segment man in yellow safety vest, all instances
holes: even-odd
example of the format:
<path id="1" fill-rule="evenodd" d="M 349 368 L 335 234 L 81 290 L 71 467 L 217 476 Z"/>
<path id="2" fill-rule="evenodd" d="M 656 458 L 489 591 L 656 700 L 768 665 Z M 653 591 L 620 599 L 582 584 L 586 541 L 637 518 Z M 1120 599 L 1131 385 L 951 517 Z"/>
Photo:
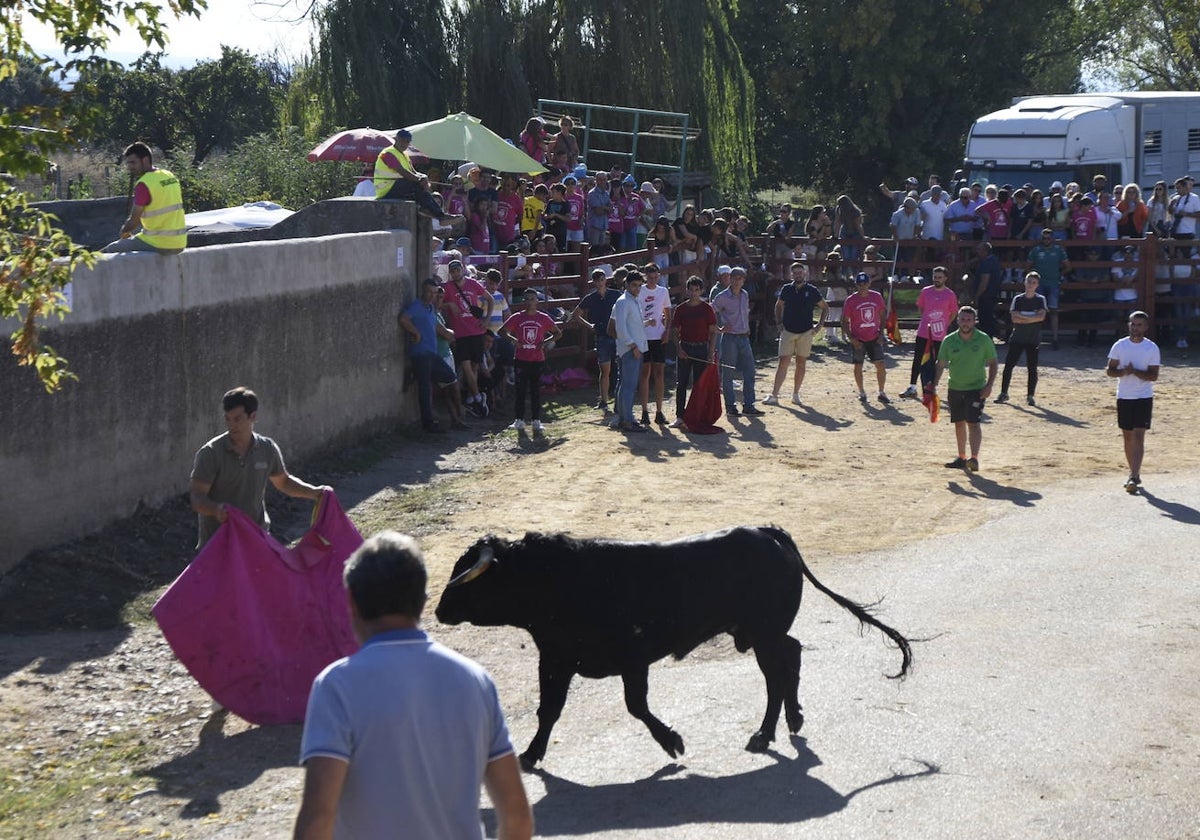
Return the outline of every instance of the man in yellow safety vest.
<path id="1" fill-rule="evenodd" d="M 129 145 L 123 152 L 124 163 L 132 178 L 137 178 L 133 191 L 130 213 L 120 231 L 120 238 L 101 249 L 103 253 L 147 251 L 168 255 L 181 253 L 187 245 L 186 225 L 179 180 L 168 170 L 154 167 L 150 149 L 145 143 L 138 141 Z"/>
<path id="2" fill-rule="evenodd" d="M 393 145 L 382 150 L 377 157 L 374 173 L 375 197 L 381 200 L 402 200 L 415 201 L 429 216 L 449 225 L 461 224 L 465 218 L 460 214 L 446 214 L 430 193 L 428 176 L 416 171 L 412 163 L 404 152 L 411 143 L 412 135 L 407 129 L 398 129 Z"/>

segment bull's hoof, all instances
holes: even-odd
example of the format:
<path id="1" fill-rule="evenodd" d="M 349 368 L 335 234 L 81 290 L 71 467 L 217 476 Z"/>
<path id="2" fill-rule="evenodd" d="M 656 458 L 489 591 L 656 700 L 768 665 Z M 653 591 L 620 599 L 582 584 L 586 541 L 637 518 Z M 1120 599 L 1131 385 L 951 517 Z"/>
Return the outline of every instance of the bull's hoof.
<path id="1" fill-rule="evenodd" d="M 791 734 L 795 734 L 802 728 L 804 721 L 804 717 L 802 712 L 797 711 L 795 714 L 786 714 L 786 717 L 788 729 Z"/>
<path id="2" fill-rule="evenodd" d="M 682 737 L 677 733 L 672 731 L 669 745 L 665 747 L 669 755 L 673 758 L 679 757 L 683 755 L 685 751 L 684 743 Z"/>
<path id="3" fill-rule="evenodd" d="M 766 752 L 769 748 L 771 741 L 772 740 L 761 732 L 756 732 L 750 739 L 745 748 L 748 752 L 761 753 Z"/>
<path id="4" fill-rule="evenodd" d="M 537 764 L 541 760 L 542 756 L 534 756 L 527 752 L 519 755 L 519 761 L 521 768 L 524 772 L 533 772 Z"/>

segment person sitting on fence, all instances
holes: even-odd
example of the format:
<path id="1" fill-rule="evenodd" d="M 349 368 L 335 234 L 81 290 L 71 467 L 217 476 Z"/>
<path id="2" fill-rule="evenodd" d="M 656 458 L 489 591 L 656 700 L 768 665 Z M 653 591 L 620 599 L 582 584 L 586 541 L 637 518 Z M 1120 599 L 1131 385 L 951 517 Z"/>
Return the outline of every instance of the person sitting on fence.
<path id="1" fill-rule="evenodd" d="M 396 131 L 394 144 L 381 150 L 376 160 L 374 173 L 376 200 L 400 201 L 415 201 L 424 213 L 446 224 L 459 227 L 464 221 L 463 216 L 445 212 L 430 193 L 429 179 L 426 175 L 417 172 L 405 153 L 411 142 L 411 133 L 404 128 Z"/>
<path id="2" fill-rule="evenodd" d="M 140 251 L 171 255 L 180 253 L 186 248 L 187 236 L 180 181 L 171 171 L 153 166 L 152 150 L 144 143 L 138 140 L 124 149 L 123 160 L 131 179 L 136 179 L 136 185 L 132 188 L 130 213 L 120 230 L 119 239 L 101 248 L 102 254 Z"/>
<path id="3" fill-rule="evenodd" d="M 723 219 L 719 219 L 713 222 L 712 229 L 713 237 L 712 246 L 718 261 L 724 264 L 739 264 L 748 267 L 751 263 L 749 250 L 746 242 L 730 232 L 728 223 Z"/>
<path id="4" fill-rule="evenodd" d="M 769 223 L 765 233 L 769 240 L 769 245 L 773 259 L 782 262 L 790 261 L 794 250 L 798 244 L 798 240 L 793 234 L 795 222 L 791 215 L 792 209 L 790 203 L 782 203 L 779 209 L 778 217 Z"/>

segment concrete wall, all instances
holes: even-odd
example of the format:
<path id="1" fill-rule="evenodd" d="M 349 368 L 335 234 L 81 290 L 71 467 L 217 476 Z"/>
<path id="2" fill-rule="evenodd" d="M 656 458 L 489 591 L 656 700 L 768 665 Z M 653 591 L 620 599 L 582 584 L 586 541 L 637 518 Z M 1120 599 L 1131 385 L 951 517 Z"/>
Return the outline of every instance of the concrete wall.
<path id="1" fill-rule="evenodd" d="M 220 396 L 233 385 L 248 385 L 261 396 L 257 430 L 278 440 L 287 460 L 418 419 L 414 394 L 401 395 L 404 352 L 396 315 L 412 296 L 418 256 L 408 229 L 189 249 L 180 255 L 126 254 L 103 257 L 94 269 L 78 272 L 71 287 L 72 313 L 43 338 L 67 359 L 79 379 L 54 396 L 46 394 L 29 371 L 17 367 L 9 355 L 0 364 L 0 573 L 14 566 L 27 552 L 86 534 L 144 504 L 153 505 L 186 490 L 193 454 L 200 444 L 224 430 Z"/>

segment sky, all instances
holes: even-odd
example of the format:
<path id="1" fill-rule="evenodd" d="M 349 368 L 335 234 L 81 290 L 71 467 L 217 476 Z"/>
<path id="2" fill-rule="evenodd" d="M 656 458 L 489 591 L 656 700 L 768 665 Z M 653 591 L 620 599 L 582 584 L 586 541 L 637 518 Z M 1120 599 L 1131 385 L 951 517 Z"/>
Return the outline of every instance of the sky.
<path id="1" fill-rule="evenodd" d="M 193 66 L 197 61 L 219 57 L 221 45 L 242 48 L 256 55 L 264 55 L 278 49 L 283 60 L 294 59 L 307 52 L 311 24 L 307 19 L 297 23 L 292 22 L 310 6 L 310 0 L 208 0 L 208 8 L 199 19 L 188 17 L 176 19 L 164 13 L 169 37 L 165 65 L 177 67 Z M 125 64 L 133 61 L 146 50 L 132 27 L 123 26 L 123 31 L 112 39 L 105 56 Z M 26 37 L 38 52 L 58 56 L 59 49 L 49 28 L 26 26 Z"/>

